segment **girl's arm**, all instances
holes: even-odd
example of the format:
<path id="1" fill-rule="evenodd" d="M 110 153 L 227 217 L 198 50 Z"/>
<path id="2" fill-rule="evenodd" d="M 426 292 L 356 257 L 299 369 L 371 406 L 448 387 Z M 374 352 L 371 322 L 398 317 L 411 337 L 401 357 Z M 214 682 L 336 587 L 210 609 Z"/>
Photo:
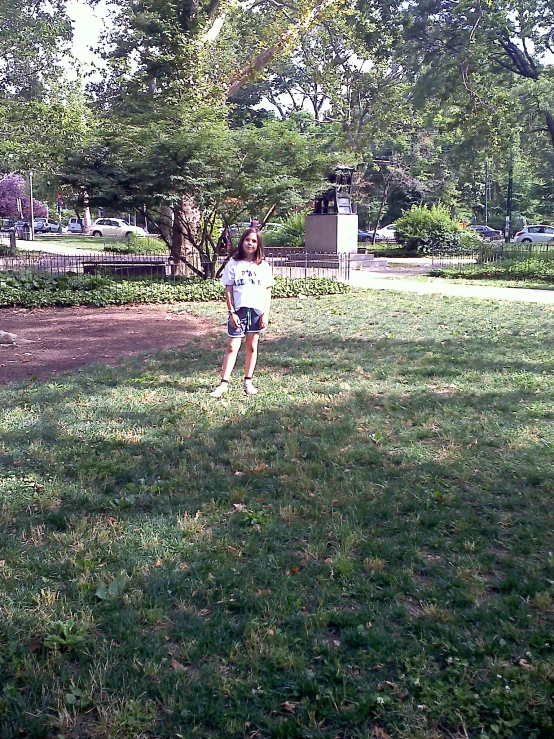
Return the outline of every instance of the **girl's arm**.
<path id="1" fill-rule="evenodd" d="M 229 315 L 229 319 L 234 327 L 236 328 L 240 325 L 240 321 L 238 317 L 235 312 L 233 293 L 233 285 L 226 285 L 225 290 L 225 297 L 228 311 Z"/>
<path id="2" fill-rule="evenodd" d="M 260 328 L 266 328 L 268 324 L 271 301 L 272 294 L 271 293 L 272 288 L 268 286 L 266 294 L 266 299 L 264 308 L 262 316 L 260 318 Z"/>

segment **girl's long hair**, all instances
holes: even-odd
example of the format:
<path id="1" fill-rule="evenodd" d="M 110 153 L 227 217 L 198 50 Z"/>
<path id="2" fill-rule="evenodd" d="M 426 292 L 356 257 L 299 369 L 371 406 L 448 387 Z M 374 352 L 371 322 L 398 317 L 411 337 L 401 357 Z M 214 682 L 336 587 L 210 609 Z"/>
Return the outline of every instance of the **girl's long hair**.
<path id="1" fill-rule="evenodd" d="M 257 239 L 257 248 L 254 257 L 255 264 L 260 264 L 264 259 L 264 253 L 263 238 L 259 229 L 252 227 L 245 230 L 241 236 L 236 250 L 232 258 L 237 261 L 246 259 L 243 245 L 246 238 L 251 234 L 255 234 Z"/>

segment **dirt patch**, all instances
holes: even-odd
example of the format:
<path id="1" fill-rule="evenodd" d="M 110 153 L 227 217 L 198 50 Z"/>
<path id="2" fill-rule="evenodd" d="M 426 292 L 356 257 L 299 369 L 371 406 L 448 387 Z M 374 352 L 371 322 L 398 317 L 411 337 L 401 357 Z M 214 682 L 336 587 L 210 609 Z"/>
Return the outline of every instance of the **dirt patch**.
<path id="1" fill-rule="evenodd" d="M 0 309 L 0 329 L 32 342 L 19 345 L 0 345 L 0 383 L 29 378 L 46 379 L 60 373 L 100 362 L 109 365 L 116 364 L 119 359 L 153 351 L 185 346 L 191 338 L 212 338 L 221 332 L 211 321 L 188 313 L 171 313 L 166 306 L 125 306 L 100 309 L 96 308 Z"/>

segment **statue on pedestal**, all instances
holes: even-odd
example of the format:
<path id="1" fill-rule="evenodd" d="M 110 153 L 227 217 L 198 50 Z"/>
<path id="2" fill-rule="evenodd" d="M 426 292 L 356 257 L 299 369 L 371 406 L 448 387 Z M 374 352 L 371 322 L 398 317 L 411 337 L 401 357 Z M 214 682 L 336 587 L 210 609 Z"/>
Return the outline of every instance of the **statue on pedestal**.
<path id="1" fill-rule="evenodd" d="M 342 165 L 338 165 L 331 170 L 326 178 L 333 185 L 315 198 L 314 214 L 354 214 L 357 212 L 356 203 L 352 200 L 353 188 L 352 177 L 353 179 L 354 168 Z"/>

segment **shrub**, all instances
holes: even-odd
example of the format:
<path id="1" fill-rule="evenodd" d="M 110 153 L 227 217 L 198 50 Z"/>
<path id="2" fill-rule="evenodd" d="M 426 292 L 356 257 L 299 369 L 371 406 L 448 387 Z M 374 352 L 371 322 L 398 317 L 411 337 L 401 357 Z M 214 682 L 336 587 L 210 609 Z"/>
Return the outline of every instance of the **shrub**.
<path id="1" fill-rule="evenodd" d="M 141 255 L 160 254 L 164 255 L 168 254 L 168 247 L 162 240 L 152 237 L 142 237 L 133 233 L 122 241 L 108 241 L 104 247 L 104 251 L 112 253 Z"/>
<path id="2" fill-rule="evenodd" d="M 98 307 L 113 305 L 182 302 L 204 302 L 224 299 L 224 288 L 218 280 L 204 280 L 200 278 L 185 278 L 169 281 L 163 278 L 136 279 L 122 280 L 105 275 L 78 275 L 71 272 L 61 276 L 43 275 L 27 272 L 19 273 L 10 272 L 0 275 L 0 307 L 18 306 L 31 308 L 53 306 L 71 306 L 86 305 Z M 350 289 L 347 285 L 328 278 L 277 278 L 273 292 L 274 297 L 296 297 L 300 295 L 312 296 L 343 293 Z"/>
<path id="3" fill-rule="evenodd" d="M 267 246 L 282 247 L 303 247 L 305 240 L 305 213 L 298 213 L 290 216 L 284 221 L 282 229 L 277 231 L 264 232 L 264 242 Z"/>
<path id="4" fill-rule="evenodd" d="M 435 205 L 430 208 L 422 205 L 414 205 L 410 210 L 402 215 L 395 223 L 397 242 L 404 244 L 410 253 L 426 254 L 438 250 L 452 252 L 456 251 L 461 246 L 461 230 L 458 224 L 451 218 L 447 208 L 441 205 Z"/>
<path id="5" fill-rule="evenodd" d="M 461 237 L 461 245 L 463 250 L 467 253 L 473 253 L 481 250 L 487 245 L 485 241 L 475 230 L 462 230 Z"/>

